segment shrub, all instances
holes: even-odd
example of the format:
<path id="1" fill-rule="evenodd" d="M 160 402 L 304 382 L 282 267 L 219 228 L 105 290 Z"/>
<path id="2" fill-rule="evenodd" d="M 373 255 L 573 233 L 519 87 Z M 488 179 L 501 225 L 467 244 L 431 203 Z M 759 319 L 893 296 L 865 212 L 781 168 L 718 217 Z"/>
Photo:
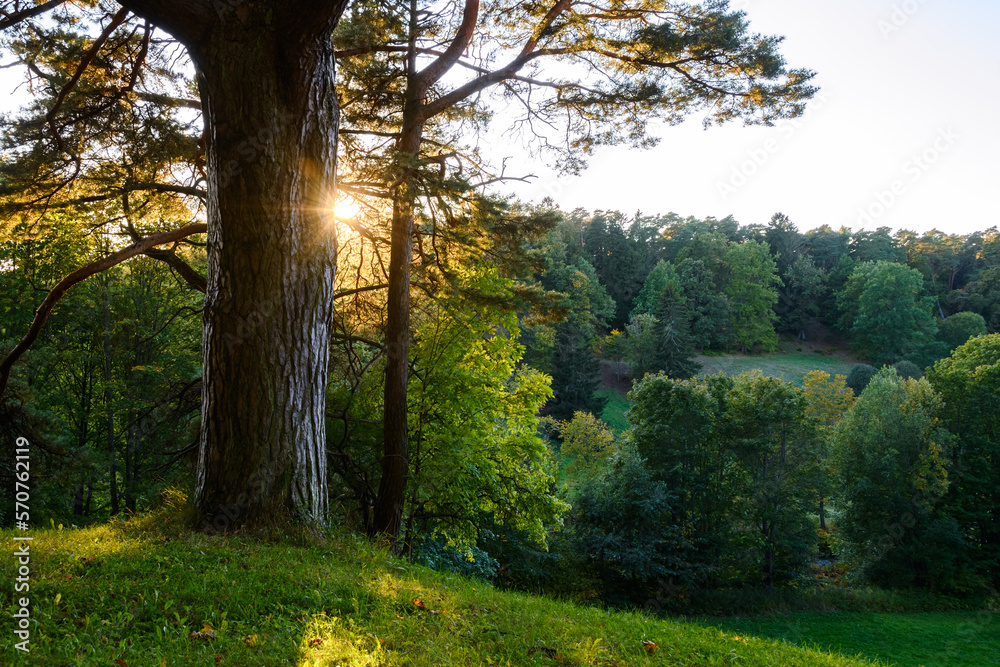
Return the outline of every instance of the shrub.
<path id="1" fill-rule="evenodd" d="M 852 368 L 847 377 L 846 382 L 847 386 L 852 389 L 856 397 L 860 396 L 871 380 L 875 376 L 878 371 L 873 366 L 866 364 L 857 364 Z"/>
<path id="2" fill-rule="evenodd" d="M 972 338 L 987 333 L 986 321 L 981 315 L 971 312 L 959 312 L 939 323 L 938 339 L 948 345 L 949 351 L 958 348 Z"/>
<path id="3" fill-rule="evenodd" d="M 892 367 L 896 370 L 897 374 L 903 379 L 920 379 L 924 374 L 918 365 L 906 359 L 894 363 Z"/>

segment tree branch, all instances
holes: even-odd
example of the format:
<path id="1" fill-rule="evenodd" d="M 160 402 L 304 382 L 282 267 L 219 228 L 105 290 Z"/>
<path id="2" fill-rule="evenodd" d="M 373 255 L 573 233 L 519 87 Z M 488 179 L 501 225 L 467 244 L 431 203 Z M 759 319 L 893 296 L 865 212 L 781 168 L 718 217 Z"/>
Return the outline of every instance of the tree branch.
<path id="1" fill-rule="evenodd" d="M 389 286 L 386 284 L 377 284 L 368 286 L 343 290 L 336 292 L 333 297 L 334 301 L 343 297 L 365 292 L 385 289 Z"/>
<path id="2" fill-rule="evenodd" d="M 52 131 L 60 150 L 63 151 L 63 143 L 55 122 L 55 117 L 68 95 L 76 85 L 84 72 L 96 56 L 99 50 L 117 27 L 124 23 L 128 16 L 129 10 L 123 7 L 113 16 L 111 21 L 105 28 L 83 56 L 75 72 L 59 92 L 52 107 L 46 115 L 45 119 Z"/>
<path id="3" fill-rule="evenodd" d="M 8 14 L 4 20 L 0 22 L 0 31 L 5 30 L 23 21 L 46 12 L 64 3 L 67 0 L 50 0 L 47 2 L 12 14 Z"/>
<path id="4" fill-rule="evenodd" d="M 101 272 L 159 245 L 175 242 L 192 235 L 206 232 L 207 224 L 195 223 L 179 229 L 150 235 L 123 249 L 74 271 L 62 279 L 56 286 L 52 288 L 37 310 L 28 331 L 22 339 L 0 364 L 0 399 L 5 392 L 11 370 L 14 364 L 30 347 L 39 335 L 51 311 L 62 296 L 73 286 L 91 276 Z"/>
<path id="5" fill-rule="evenodd" d="M 470 43 L 478 20 L 479 0 L 465 0 L 462 22 L 448 47 L 438 58 L 417 74 L 416 79 L 420 97 L 449 70 L 459 59 Z"/>
<path id="6" fill-rule="evenodd" d="M 549 55 L 554 52 L 540 52 L 536 51 L 540 38 L 549 31 L 556 19 L 572 5 L 572 0 L 557 0 L 535 28 L 530 38 L 526 40 L 519 55 L 505 66 L 476 78 L 433 101 L 422 106 L 421 114 L 424 119 L 430 118 L 446 110 L 470 96 L 514 76 L 529 62 L 540 55 Z"/>
<path id="7" fill-rule="evenodd" d="M 205 293 L 207 288 L 207 279 L 199 273 L 185 261 L 176 255 L 175 250 L 155 249 L 150 248 L 142 253 L 151 258 L 162 262 L 166 264 L 176 271 L 185 282 L 193 289 Z"/>
<path id="8" fill-rule="evenodd" d="M 164 29 L 179 41 L 189 47 L 198 41 L 209 27 L 217 18 L 216 11 L 233 11 L 226 3 L 207 0 L 118 0 L 119 3 L 137 15 L 149 20 L 157 26 Z"/>

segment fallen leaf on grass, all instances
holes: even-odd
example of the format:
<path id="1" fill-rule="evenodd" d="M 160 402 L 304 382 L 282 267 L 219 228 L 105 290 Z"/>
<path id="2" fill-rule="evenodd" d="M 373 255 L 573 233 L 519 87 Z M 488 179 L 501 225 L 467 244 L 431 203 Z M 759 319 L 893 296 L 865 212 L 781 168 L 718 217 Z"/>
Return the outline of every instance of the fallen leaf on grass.
<path id="1" fill-rule="evenodd" d="M 255 635 L 243 636 L 242 641 L 252 648 L 258 644 L 258 635 L 254 634 Z"/>
<path id="2" fill-rule="evenodd" d="M 308 646 L 310 647 L 314 647 L 319 646 L 323 643 L 323 639 L 321 638 L 313 638 L 308 641 Z"/>
<path id="3" fill-rule="evenodd" d="M 189 633 L 189 640 L 203 640 L 207 641 L 214 640 L 216 637 L 214 630 L 208 623 L 205 623 L 201 631 Z"/>
<path id="4" fill-rule="evenodd" d="M 651 641 L 647 640 L 643 640 L 642 644 L 644 648 L 647 653 L 651 653 L 658 649 L 658 645 Z"/>
<path id="5" fill-rule="evenodd" d="M 419 598 L 414 598 L 413 601 L 414 606 L 418 607 L 419 608 L 425 608 L 425 605 L 423 601 Z"/>

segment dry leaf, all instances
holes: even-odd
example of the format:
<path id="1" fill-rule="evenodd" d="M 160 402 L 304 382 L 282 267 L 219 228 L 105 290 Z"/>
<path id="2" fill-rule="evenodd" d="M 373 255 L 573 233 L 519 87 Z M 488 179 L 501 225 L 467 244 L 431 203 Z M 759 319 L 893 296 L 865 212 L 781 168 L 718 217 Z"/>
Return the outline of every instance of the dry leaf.
<path id="1" fill-rule="evenodd" d="M 255 635 L 244 636 L 242 639 L 248 646 L 253 647 L 258 644 L 258 635 L 254 634 Z"/>
<path id="2" fill-rule="evenodd" d="M 215 639 L 215 634 L 213 630 L 203 631 L 197 632 L 191 632 L 189 635 L 189 640 L 201 640 L 210 641 Z"/>
<path id="3" fill-rule="evenodd" d="M 308 646 L 313 647 L 319 646 L 323 643 L 323 639 L 321 638 L 313 638 L 308 641 Z"/>
<path id="4" fill-rule="evenodd" d="M 651 641 L 647 640 L 643 640 L 643 647 L 647 653 L 651 653 L 657 649 L 658 645 Z"/>
<path id="5" fill-rule="evenodd" d="M 424 603 L 420 598 L 413 598 L 413 603 L 416 607 L 421 608 L 425 608 L 425 604 Z"/>

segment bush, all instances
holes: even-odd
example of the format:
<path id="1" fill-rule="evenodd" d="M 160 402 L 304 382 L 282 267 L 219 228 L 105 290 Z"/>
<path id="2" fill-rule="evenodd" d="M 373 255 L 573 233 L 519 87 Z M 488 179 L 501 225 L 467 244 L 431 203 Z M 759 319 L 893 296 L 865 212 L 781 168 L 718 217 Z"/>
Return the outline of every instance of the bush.
<path id="1" fill-rule="evenodd" d="M 921 368 L 911 361 L 905 359 L 895 363 L 892 367 L 896 370 L 897 374 L 903 379 L 919 379 L 924 376 Z"/>
<path id="2" fill-rule="evenodd" d="M 856 396 L 860 396 L 871 380 L 878 372 L 873 366 L 866 364 L 857 364 L 852 368 L 847 377 L 846 382 L 847 386 L 851 388 Z"/>
<path id="3" fill-rule="evenodd" d="M 981 315 L 971 312 L 959 312 L 939 323 L 938 339 L 948 345 L 949 351 L 958 348 L 972 338 L 987 333 L 986 321 Z"/>

